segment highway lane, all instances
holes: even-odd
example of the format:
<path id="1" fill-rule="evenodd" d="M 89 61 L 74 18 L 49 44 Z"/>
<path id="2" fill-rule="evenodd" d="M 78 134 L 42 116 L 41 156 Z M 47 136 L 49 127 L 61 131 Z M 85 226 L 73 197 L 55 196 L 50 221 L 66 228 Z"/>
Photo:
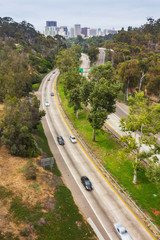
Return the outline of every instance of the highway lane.
<path id="1" fill-rule="evenodd" d="M 56 70 L 56 74 L 50 74 L 44 79 L 38 92 L 38 96 L 41 101 L 41 108 L 46 109 L 46 115 L 43 119 L 43 123 L 50 147 L 56 159 L 57 164 L 61 172 L 62 172 L 64 181 L 70 189 L 77 204 L 84 215 L 95 231 L 99 239 L 119 239 L 113 230 L 113 223 L 119 221 L 127 228 L 133 239 L 138 240 L 148 239 L 149 240 L 153 238 L 121 199 L 96 167 L 80 145 L 78 144 L 72 144 L 68 138 L 71 133 L 64 120 L 57 106 L 57 97 L 51 97 L 50 92 L 52 91 L 57 72 Z M 81 175 L 87 175 L 93 183 L 94 189 L 92 192 L 87 192 L 81 184 L 80 179 Z M 58 135 L 62 135 L 65 141 L 65 145 L 61 146 L 58 144 L 56 139 Z M 44 102 L 49 99 L 50 107 L 45 107 Z M 52 81 L 46 81 L 49 76 Z"/>
<path id="2" fill-rule="evenodd" d="M 96 65 L 104 64 L 105 62 L 105 48 L 99 48 L 99 52 L 98 59 Z"/>
<path id="3" fill-rule="evenodd" d="M 80 68 L 83 68 L 83 77 L 84 75 L 87 79 L 88 73 L 90 70 L 90 62 L 89 57 L 85 54 L 82 53 L 81 56 L 81 60 L 80 58 L 81 63 Z"/>
<path id="4" fill-rule="evenodd" d="M 115 113 L 110 114 L 106 120 L 105 123 L 105 127 L 109 129 L 117 138 L 121 138 L 119 137 L 123 136 L 127 134 L 123 132 L 119 126 L 120 125 L 120 121 L 121 117 L 127 117 L 127 116 L 129 112 L 129 107 L 126 105 L 122 103 L 118 102 L 116 102 L 116 109 Z M 105 48 L 99 48 L 99 54 L 97 62 L 96 66 L 97 65 L 104 64 L 105 60 Z M 82 63 L 84 68 L 89 65 L 89 62 L 87 62 L 87 59 L 85 54 L 83 54 L 82 61 L 85 61 L 83 62 Z M 150 150 L 151 149 L 147 146 L 143 144 L 141 148 L 141 152 L 146 151 L 146 152 Z M 157 135 L 159 145 L 160 143 L 160 133 L 159 135 Z M 137 134 L 136 139 L 137 137 L 137 142 L 139 142 L 138 138 L 141 136 Z M 157 155 L 160 163 L 160 154 Z M 86 73 L 85 77 L 87 75 Z M 134 137 L 134 134 L 133 135 Z"/>

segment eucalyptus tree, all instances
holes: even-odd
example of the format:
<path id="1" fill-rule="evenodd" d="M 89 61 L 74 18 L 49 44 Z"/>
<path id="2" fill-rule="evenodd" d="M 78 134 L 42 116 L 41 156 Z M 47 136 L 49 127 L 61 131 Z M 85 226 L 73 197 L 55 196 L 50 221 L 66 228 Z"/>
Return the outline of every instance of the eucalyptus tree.
<path id="1" fill-rule="evenodd" d="M 110 62 L 106 64 L 94 67 L 93 71 L 89 74 L 89 79 L 88 83 L 86 82 L 82 85 L 81 92 L 82 100 L 84 104 L 88 106 L 90 110 L 89 114 L 88 119 L 93 129 L 93 132 L 92 141 L 95 141 L 95 137 L 96 129 L 101 129 L 102 125 L 103 127 L 104 122 L 109 114 L 115 111 L 115 100 L 120 89 L 120 85 L 117 80 L 115 71 Z"/>
<path id="2" fill-rule="evenodd" d="M 136 184 L 137 182 L 137 172 L 139 168 L 141 160 L 148 158 L 148 159 L 152 159 L 152 157 L 157 158 L 156 154 L 160 153 L 160 148 L 157 142 L 156 134 L 160 131 L 160 104 L 154 105 L 150 105 L 147 98 L 144 98 L 144 92 L 135 93 L 135 97 L 129 97 L 130 110 L 128 116 L 121 119 L 120 128 L 121 126 L 122 131 L 126 132 L 126 135 L 121 138 L 121 141 L 127 145 L 123 148 L 123 153 L 128 154 L 129 152 L 131 157 L 132 155 L 134 172 L 133 183 Z M 149 148 L 144 152 L 144 146 Z"/>
<path id="3" fill-rule="evenodd" d="M 39 106 L 40 104 L 36 97 L 34 97 L 30 99 L 27 98 L 19 99 L 15 97 L 13 98 L 12 98 L 8 96 L 5 100 L 5 102 L 2 116 L 0 125 L 2 129 L 2 137 L 1 139 L 3 144 L 6 145 L 9 150 L 11 154 L 19 156 L 30 157 L 34 157 L 35 155 L 36 157 L 39 152 L 35 143 L 35 142 L 34 138 L 32 134 L 34 129 L 37 125 L 42 116 L 44 116 L 44 111 L 39 111 Z"/>
<path id="4" fill-rule="evenodd" d="M 141 71 L 139 67 L 139 63 L 137 59 L 132 59 L 119 64 L 118 67 L 118 72 L 120 81 L 124 84 L 124 87 L 126 96 L 126 100 L 128 100 L 129 90 L 129 88 L 132 92 L 132 88 L 137 86 L 140 78 L 141 78 Z"/>

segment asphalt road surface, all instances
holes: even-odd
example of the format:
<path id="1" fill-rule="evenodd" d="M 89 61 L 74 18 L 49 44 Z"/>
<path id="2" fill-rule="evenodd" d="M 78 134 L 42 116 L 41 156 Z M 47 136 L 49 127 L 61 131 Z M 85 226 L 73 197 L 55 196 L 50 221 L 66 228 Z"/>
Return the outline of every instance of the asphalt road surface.
<path id="1" fill-rule="evenodd" d="M 99 48 L 99 53 L 97 63 L 96 65 L 104 64 L 105 60 L 105 48 Z"/>
<path id="2" fill-rule="evenodd" d="M 155 239 L 149 231 L 129 208 L 112 187 L 107 180 L 97 168 L 78 141 L 76 144 L 72 144 L 69 139 L 71 132 L 59 108 L 54 84 L 58 74 L 58 70 L 57 69 L 53 75 L 53 72 L 47 75 L 43 80 L 37 95 L 41 102 L 41 109 L 46 110 L 46 115 L 42 121 L 45 132 L 52 152 L 56 160 L 57 165 L 61 172 L 65 183 L 68 186 L 72 193 L 73 197 L 81 212 L 85 217 L 97 235 L 98 239 L 103 240 L 119 240 L 113 229 L 113 223 L 118 222 L 122 223 L 127 229 L 133 240 L 146 240 Z M 80 178 L 85 174 L 91 181 L 93 185 L 93 191 L 87 192 L 82 184 Z M 65 141 L 65 146 L 60 146 L 57 141 L 57 136 L 62 135 Z M 47 99 L 50 104 L 49 108 L 44 105 Z M 55 96 L 49 96 L 52 91 L 54 90 Z M 49 76 L 51 80 L 48 81 Z"/>

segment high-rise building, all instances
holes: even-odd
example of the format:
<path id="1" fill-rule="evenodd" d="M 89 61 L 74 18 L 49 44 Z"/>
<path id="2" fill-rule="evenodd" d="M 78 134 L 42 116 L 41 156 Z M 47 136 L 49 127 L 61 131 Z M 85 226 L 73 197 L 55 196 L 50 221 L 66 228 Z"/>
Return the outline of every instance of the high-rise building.
<path id="1" fill-rule="evenodd" d="M 89 32 L 87 30 L 89 29 L 87 27 L 83 27 L 82 29 L 81 27 L 81 34 L 85 36 L 86 37 L 89 35 L 87 33 Z"/>
<path id="2" fill-rule="evenodd" d="M 58 34 L 58 30 L 57 27 L 52 26 L 48 27 L 46 26 L 44 31 L 44 35 L 47 36 L 49 35 L 53 37 L 57 34 Z"/>
<path id="3" fill-rule="evenodd" d="M 89 37 L 97 36 L 97 29 L 89 29 Z"/>
<path id="4" fill-rule="evenodd" d="M 68 30 L 67 26 L 62 26 L 61 25 L 60 30 L 63 29 L 63 32 L 64 30 L 66 37 L 68 34 Z"/>
<path id="5" fill-rule="evenodd" d="M 74 36 L 74 28 L 71 28 L 70 31 L 70 35 L 69 33 L 70 38 L 73 38 Z"/>
<path id="6" fill-rule="evenodd" d="M 68 38 L 68 28 L 65 26 L 61 26 L 59 29 L 58 34 L 66 38 Z"/>
<path id="7" fill-rule="evenodd" d="M 46 27 L 57 27 L 57 21 L 46 21 Z"/>
<path id="8" fill-rule="evenodd" d="M 81 25 L 79 24 L 75 24 L 74 27 L 74 37 L 78 37 L 76 36 L 81 35 Z"/>
<path id="9" fill-rule="evenodd" d="M 46 21 L 46 27 L 45 25 L 44 35 L 47 36 L 49 35 L 53 37 L 58 33 L 57 25 L 57 21 Z"/>

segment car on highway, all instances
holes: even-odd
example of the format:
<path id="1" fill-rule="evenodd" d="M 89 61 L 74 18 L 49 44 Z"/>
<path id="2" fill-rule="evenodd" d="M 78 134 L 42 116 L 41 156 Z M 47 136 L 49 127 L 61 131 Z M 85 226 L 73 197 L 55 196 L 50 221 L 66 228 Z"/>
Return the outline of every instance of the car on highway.
<path id="1" fill-rule="evenodd" d="M 50 106 L 50 105 L 48 100 L 45 101 L 45 105 L 46 107 Z"/>
<path id="2" fill-rule="evenodd" d="M 62 136 L 57 136 L 58 143 L 61 145 L 64 145 L 64 140 Z"/>
<path id="3" fill-rule="evenodd" d="M 54 92 L 50 92 L 52 93 L 49 95 L 54 96 Z"/>
<path id="4" fill-rule="evenodd" d="M 132 239 L 126 229 L 122 224 L 118 222 L 119 223 L 114 223 L 114 229 L 116 233 L 119 237 L 121 240 L 132 240 Z"/>
<path id="5" fill-rule="evenodd" d="M 82 184 L 83 184 L 87 191 L 89 191 L 93 190 L 92 184 L 88 177 L 84 176 L 82 176 L 81 179 Z"/>
<path id="6" fill-rule="evenodd" d="M 55 71 L 53 71 L 53 74 L 55 74 Z"/>
<path id="7" fill-rule="evenodd" d="M 77 143 L 76 138 L 72 135 L 71 134 L 69 138 L 72 143 Z"/>
<path id="8" fill-rule="evenodd" d="M 50 81 L 50 78 L 48 78 L 48 81 Z"/>

